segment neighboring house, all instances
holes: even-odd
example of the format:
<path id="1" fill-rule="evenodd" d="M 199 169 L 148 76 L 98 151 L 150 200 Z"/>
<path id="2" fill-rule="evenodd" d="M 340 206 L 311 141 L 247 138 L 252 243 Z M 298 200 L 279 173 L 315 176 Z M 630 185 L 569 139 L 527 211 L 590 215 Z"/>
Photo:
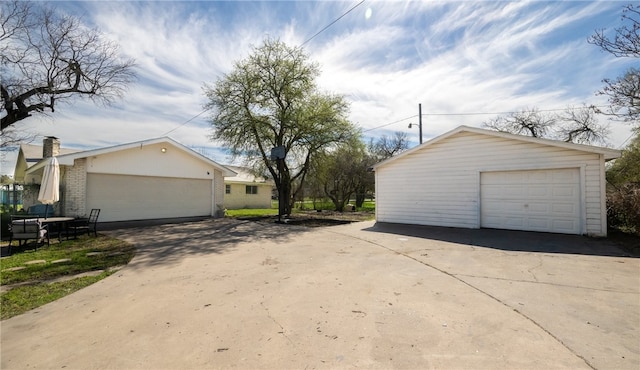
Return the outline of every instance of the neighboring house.
<path id="1" fill-rule="evenodd" d="M 412 149 L 375 165 L 376 191 L 376 221 L 383 222 L 467 228 L 492 228 L 603 236 L 607 235 L 605 191 L 605 162 L 620 156 L 620 151 L 611 149 L 536 138 L 461 126 Z"/>
<path id="2" fill-rule="evenodd" d="M 56 156 L 60 164 L 61 200 L 57 206 L 58 214 L 74 217 L 88 215 L 92 208 L 101 208 L 100 222 L 206 216 L 222 217 L 224 213 L 223 205 L 224 191 L 224 176 L 233 176 L 234 172 L 169 138 L 165 137 L 98 149 L 59 155 L 54 150 L 47 152 L 52 140 L 45 139 L 44 152 Z M 45 158 L 21 173 L 17 163 L 15 178 L 22 178 L 25 185 L 40 183 L 43 169 L 49 158 Z"/>
<path id="3" fill-rule="evenodd" d="M 235 172 L 236 176 L 229 176 L 224 179 L 225 188 L 224 207 L 226 209 L 261 208 L 271 208 L 271 204 L 272 190 L 275 182 L 253 175 L 248 168 L 233 166 L 225 166 Z"/>

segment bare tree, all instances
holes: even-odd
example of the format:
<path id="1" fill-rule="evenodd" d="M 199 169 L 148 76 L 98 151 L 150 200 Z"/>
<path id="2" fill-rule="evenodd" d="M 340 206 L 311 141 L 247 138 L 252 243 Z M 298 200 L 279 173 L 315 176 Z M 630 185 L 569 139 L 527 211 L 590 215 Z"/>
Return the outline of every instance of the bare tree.
<path id="1" fill-rule="evenodd" d="M 615 29 L 615 35 L 613 39 L 606 37 L 604 29 L 596 30 L 594 34 L 588 39 L 588 42 L 598 46 L 617 57 L 640 57 L 640 21 L 637 19 L 640 18 L 640 5 L 635 5 L 629 4 L 624 7 L 621 18 L 623 25 Z"/>
<path id="2" fill-rule="evenodd" d="M 640 114 L 640 70 L 633 67 L 627 70 L 624 75 L 614 79 L 603 79 L 605 86 L 597 94 L 609 96 L 610 109 L 600 112 L 631 123 L 639 128 Z M 617 57 L 640 58 L 640 5 L 626 5 L 623 10 L 622 19 L 623 25 L 615 29 L 615 35 L 611 38 L 607 37 L 604 30 L 598 30 L 589 38 L 588 42 L 600 47 L 604 51 L 608 52 Z"/>
<path id="3" fill-rule="evenodd" d="M 371 140 L 368 151 L 379 160 L 387 159 L 408 149 L 409 143 L 406 132 L 396 131 L 392 137 L 384 135 L 380 137 L 375 141 Z"/>
<path id="4" fill-rule="evenodd" d="M 61 14 L 52 8 L 15 0 L 2 3 L 0 17 L 2 50 L 1 64 L 0 101 L 4 115 L 0 118 L 2 132 L 11 125 L 30 116 L 34 113 L 42 113 L 46 110 L 55 111 L 55 102 L 67 100 L 73 97 L 84 96 L 106 105 L 124 93 L 126 87 L 135 77 L 133 60 L 120 58 L 118 45 L 105 39 L 97 29 L 88 29 L 77 17 Z"/>
<path id="5" fill-rule="evenodd" d="M 601 125 L 596 118 L 597 110 L 592 106 L 584 105 L 580 107 L 567 107 L 563 113 L 557 114 L 546 112 L 542 112 L 536 108 L 520 111 L 497 117 L 482 124 L 484 127 L 498 131 L 541 138 L 546 138 L 584 144 L 605 144 L 609 133 L 608 126 Z"/>
<path id="6" fill-rule="evenodd" d="M 548 136 L 556 122 L 556 118 L 552 116 L 543 114 L 536 108 L 531 108 L 499 116 L 483 123 L 484 127 L 497 131 L 542 138 Z"/>
<path id="7" fill-rule="evenodd" d="M 628 122 L 635 123 L 636 127 L 640 127 L 638 124 L 640 120 L 640 70 L 633 68 L 629 68 L 625 74 L 613 80 L 607 79 L 603 80 L 605 87 L 597 93 L 600 95 L 607 95 L 611 105 L 608 110 L 599 110 L 600 113 L 616 117 L 621 120 Z"/>
<path id="8" fill-rule="evenodd" d="M 599 124 L 596 118 L 597 109 L 594 106 L 583 106 L 581 107 L 569 107 L 562 113 L 556 116 L 559 124 L 555 131 L 557 138 L 566 142 L 570 142 L 582 144 L 605 144 L 610 131 L 608 126 Z"/>

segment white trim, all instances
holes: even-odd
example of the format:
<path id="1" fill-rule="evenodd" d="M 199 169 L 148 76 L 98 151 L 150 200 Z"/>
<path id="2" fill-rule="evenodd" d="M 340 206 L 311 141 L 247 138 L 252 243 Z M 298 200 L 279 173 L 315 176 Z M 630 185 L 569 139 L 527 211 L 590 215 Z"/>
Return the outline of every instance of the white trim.
<path id="1" fill-rule="evenodd" d="M 613 149 L 587 145 L 571 143 L 561 141 L 545 139 L 507 133 L 466 126 L 463 125 L 456 128 L 402 153 L 374 165 L 374 171 L 378 168 L 432 145 L 454 135 L 462 132 L 466 132 L 515 140 L 557 147 L 585 152 L 601 154 L 606 161 L 620 157 L 622 151 Z"/>
<path id="2" fill-rule="evenodd" d="M 580 223 L 581 221 L 580 235 L 586 234 L 587 226 L 587 220 L 586 197 L 586 164 L 579 165 L 580 189 L 580 205 L 579 205 L 581 209 L 580 213 L 581 217 Z"/>
<path id="3" fill-rule="evenodd" d="M 215 211 L 216 211 L 215 207 L 216 203 L 216 196 L 215 192 L 216 188 L 216 178 L 215 173 L 214 171 L 211 181 L 211 191 L 212 195 L 211 199 L 212 199 L 210 210 L 210 214 L 211 218 L 216 216 Z"/>
<path id="4" fill-rule="evenodd" d="M 481 176 L 482 172 L 493 172 L 491 171 L 486 171 L 480 170 L 476 172 L 477 180 L 476 178 L 477 188 L 477 200 L 476 204 L 477 204 L 476 226 L 477 230 L 481 228 L 481 206 L 482 208 L 481 199 Z"/>
<path id="5" fill-rule="evenodd" d="M 155 144 L 164 143 L 170 144 L 188 154 L 213 166 L 221 171 L 224 176 L 236 176 L 237 173 L 200 154 L 168 137 L 163 137 L 159 138 L 151 139 L 146 140 L 86 151 L 67 154 L 56 156 L 61 166 L 73 166 L 76 159 L 86 158 L 114 152 L 146 146 Z M 44 159 L 26 170 L 25 174 L 31 173 L 45 166 L 47 161 L 48 160 Z"/>
<path id="6" fill-rule="evenodd" d="M 498 167 L 485 167 L 481 168 L 479 172 L 485 172 L 508 171 L 525 171 L 544 170 L 567 169 L 572 169 L 579 168 L 579 166 L 573 165 L 559 164 L 561 165 L 551 165 L 537 166 L 539 165 L 531 166 L 520 166 Z"/>
<path id="7" fill-rule="evenodd" d="M 481 177 L 482 173 L 509 172 L 534 171 L 557 170 L 573 170 L 578 169 L 579 173 L 579 185 L 578 183 L 580 193 L 579 195 L 580 203 L 578 204 L 579 208 L 579 219 L 578 232 L 580 236 L 586 234 L 587 223 L 586 206 L 586 165 L 583 164 L 578 166 L 554 166 L 529 168 L 523 167 L 515 167 L 515 169 L 499 169 L 481 170 L 477 172 L 478 205 L 477 222 L 477 228 L 482 229 L 482 208 L 483 204 L 481 203 L 482 189 Z"/>
<path id="8" fill-rule="evenodd" d="M 605 236 L 608 234 L 607 216 L 606 195 L 606 172 L 604 162 L 605 164 L 605 159 L 603 155 L 600 155 L 600 186 L 601 208 L 601 226 L 600 235 Z"/>

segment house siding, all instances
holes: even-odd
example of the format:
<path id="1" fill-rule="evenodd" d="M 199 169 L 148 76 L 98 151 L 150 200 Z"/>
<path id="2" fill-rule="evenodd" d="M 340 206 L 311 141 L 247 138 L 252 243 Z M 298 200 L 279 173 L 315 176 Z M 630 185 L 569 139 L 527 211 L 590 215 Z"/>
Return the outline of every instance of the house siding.
<path id="1" fill-rule="evenodd" d="M 602 184 L 601 180 L 604 175 L 604 159 L 600 154 L 463 131 L 425 147 L 387 164 L 376 167 L 376 217 L 379 222 L 387 222 L 470 228 L 480 228 L 480 173 L 486 171 L 530 170 L 545 169 L 580 168 L 582 176 L 583 226 L 583 233 L 594 235 L 606 235 L 606 225 Z"/>
<path id="2" fill-rule="evenodd" d="M 272 185 L 269 183 L 226 183 L 226 185 L 230 185 L 231 189 L 231 194 L 224 194 L 224 208 L 229 209 L 258 208 L 271 208 L 271 203 Z M 246 194 L 246 186 L 257 186 L 258 194 Z"/>

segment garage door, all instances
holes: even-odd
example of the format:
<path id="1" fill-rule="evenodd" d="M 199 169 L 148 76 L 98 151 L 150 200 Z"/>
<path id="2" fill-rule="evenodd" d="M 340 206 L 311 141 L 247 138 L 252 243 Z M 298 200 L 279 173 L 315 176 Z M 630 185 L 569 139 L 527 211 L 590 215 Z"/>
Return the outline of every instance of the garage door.
<path id="1" fill-rule="evenodd" d="M 134 220 L 181 217 L 206 216 L 211 215 L 212 203 L 212 180 L 115 175 L 101 174 L 88 174 L 87 185 L 87 209 L 101 208 L 100 221 L 111 221 Z"/>
<path id="2" fill-rule="evenodd" d="M 556 233 L 581 234 L 580 181 L 580 173 L 578 168 L 573 169 L 563 169 L 523 171 L 481 172 L 481 227 L 518 230 L 552 232 Z"/>

